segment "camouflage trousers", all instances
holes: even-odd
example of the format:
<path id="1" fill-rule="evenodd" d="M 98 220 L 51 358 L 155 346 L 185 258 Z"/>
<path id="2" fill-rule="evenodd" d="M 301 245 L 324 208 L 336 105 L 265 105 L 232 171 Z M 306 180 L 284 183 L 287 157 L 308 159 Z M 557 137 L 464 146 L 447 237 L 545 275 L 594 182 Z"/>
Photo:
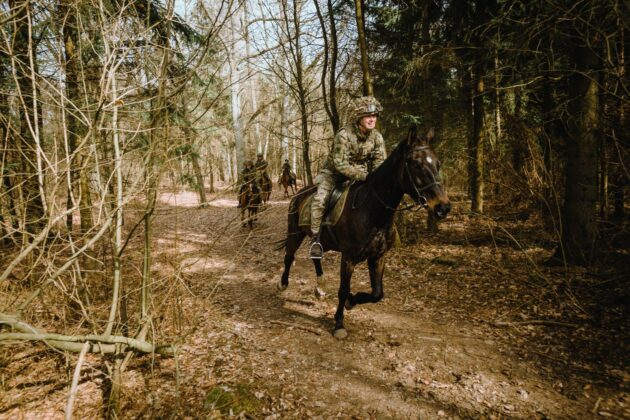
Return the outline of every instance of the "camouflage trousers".
<path id="1" fill-rule="evenodd" d="M 311 229 L 315 237 L 319 233 L 322 220 L 328 198 L 335 185 L 333 174 L 327 171 L 321 171 L 318 175 L 316 179 L 317 190 L 313 198 L 311 206 Z"/>

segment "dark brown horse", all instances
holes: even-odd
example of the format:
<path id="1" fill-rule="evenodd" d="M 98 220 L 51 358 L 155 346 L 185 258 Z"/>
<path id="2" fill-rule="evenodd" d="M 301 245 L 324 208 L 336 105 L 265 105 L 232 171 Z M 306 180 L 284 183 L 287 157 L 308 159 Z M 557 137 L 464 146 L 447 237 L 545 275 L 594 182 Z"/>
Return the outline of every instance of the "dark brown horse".
<path id="1" fill-rule="evenodd" d="M 288 199 L 289 195 L 288 189 L 290 186 L 293 196 L 295 193 L 295 188 L 297 188 L 296 182 L 296 178 L 288 166 L 285 166 L 282 173 L 278 184 L 284 187 L 284 197 Z"/>
<path id="2" fill-rule="evenodd" d="M 251 182 L 242 187 L 239 196 L 239 205 L 241 217 L 241 222 L 243 227 L 248 226 L 252 230 L 254 222 L 257 220 L 257 215 L 262 203 L 261 194 L 256 186 Z"/>
<path id="3" fill-rule="evenodd" d="M 394 244 L 394 215 L 404 195 L 408 195 L 419 205 L 427 208 L 438 220 L 446 217 L 451 207 L 449 200 L 440 182 L 439 173 L 439 162 L 430 145 L 433 135 L 433 128 L 423 137 L 418 136 L 417 129 L 412 127 L 407 138 L 400 142 L 388 158 L 368 176 L 365 182 L 356 182 L 351 186 L 340 220 L 334 227 L 322 229 L 320 240 L 325 251 L 332 250 L 341 252 L 341 279 L 338 294 L 338 305 L 335 317 L 334 337 L 342 339 L 348 335 L 344 327 L 344 308 L 349 309 L 358 304 L 375 303 L 384 297 L 382 280 L 385 264 L 384 255 Z M 290 202 L 288 216 L 288 234 L 282 245 L 285 249 L 284 270 L 277 288 L 284 291 L 288 286 L 289 273 L 296 252 L 305 237 L 312 234 L 309 227 L 299 227 L 299 210 L 303 201 L 316 191 L 314 187 L 308 187 L 298 192 Z M 371 293 L 360 292 L 351 294 L 350 284 L 355 265 L 366 260 L 368 264 L 371 286 Z M 318 280 L 323 276 L 321 260 L 313 260 Z"/>

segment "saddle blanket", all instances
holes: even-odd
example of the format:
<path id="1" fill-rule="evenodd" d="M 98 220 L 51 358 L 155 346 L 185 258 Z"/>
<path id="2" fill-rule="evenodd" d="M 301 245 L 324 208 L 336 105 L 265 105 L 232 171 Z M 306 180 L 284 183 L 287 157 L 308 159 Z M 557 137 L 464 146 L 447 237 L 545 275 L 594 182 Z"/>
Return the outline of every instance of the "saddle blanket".
<path id="1" fill-rule="evenodd" d="M 321 225 L 327 225 L 334 226 L 339 220 L 343 211 L 350 187 L 345 187 L 336 201 L 333 208 L 326 211 Z M 311 206 L 315 193 L 313 193 L 306 199 L 302 203 L 299 209 L 299 219 L 298 223 L 300 227 L 306 226 L 310 226 L 311 222 Z M 330 195 L 338 194 L 338 191 L 333 191 Z"/>

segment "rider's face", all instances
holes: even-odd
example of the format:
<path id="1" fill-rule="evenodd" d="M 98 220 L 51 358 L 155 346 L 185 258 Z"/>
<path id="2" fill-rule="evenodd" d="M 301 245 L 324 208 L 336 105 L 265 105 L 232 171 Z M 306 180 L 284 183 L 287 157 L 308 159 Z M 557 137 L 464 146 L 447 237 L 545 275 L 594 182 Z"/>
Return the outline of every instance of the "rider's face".
<path id="1" fill-rule="evenodd" d="M 360 119 L 358 124 L 360 129 L 363 133 L 366 133 L 374 129 L 376 125 L 377 120 L 377 116 L 378 115 L 375 114 L 371 115 L 365 116 Z"/>

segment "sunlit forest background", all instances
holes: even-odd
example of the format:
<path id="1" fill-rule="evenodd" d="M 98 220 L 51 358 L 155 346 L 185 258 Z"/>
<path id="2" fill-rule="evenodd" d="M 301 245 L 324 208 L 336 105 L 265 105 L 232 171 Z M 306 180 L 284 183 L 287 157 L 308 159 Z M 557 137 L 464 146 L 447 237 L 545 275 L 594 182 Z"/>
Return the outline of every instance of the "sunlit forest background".
<path id="1" fill-rule="evenodd" d="M 436 132 L 434 148 L 441 159 L 442 179 L 452 199 L 462 203 L 472 220 L 506 219 L 529 224 L 529 234 L 552 250 L 542 263 L 562 267 L 630 267 L 628 210 L 630 106 L 627 54 L 630 16 L 627 2 L 616 0 L 461 0 L 357 1 L 337 0 L 89 0 L 1 0 L 0 11 L 0 368 L 8 365 L 13 349 L 30 341 L 44 342 L 48 351 L 72 354 L 71 366 L 91 352 L 101 357 L 111 383 L 107 391 L 110 416 L 117 416 L 122 373 L 135 354 L 173 355 L 186 337 L 177 317 L 179 277 L 159 274 L 154 261 L 154 220 L 158 216 L 162 192 L 193 191 L 202 207 L 217 194 L 234 197 L 243 163 L 263 152 L 274 184 L 288 158 L 301 186 L 312 184 L 328 153 L 335 133 L 346 123 L 348 106 L 356 97 L 372 94 L 384 105 L 378 127 L 391 151 L 413 123 Z M 401 213 L 397 222 L 402 247 L 443 228 L 433 220 L 418 222 Z M 609 290 L 627 305 L 629 286 L 618 278 Z"/>

